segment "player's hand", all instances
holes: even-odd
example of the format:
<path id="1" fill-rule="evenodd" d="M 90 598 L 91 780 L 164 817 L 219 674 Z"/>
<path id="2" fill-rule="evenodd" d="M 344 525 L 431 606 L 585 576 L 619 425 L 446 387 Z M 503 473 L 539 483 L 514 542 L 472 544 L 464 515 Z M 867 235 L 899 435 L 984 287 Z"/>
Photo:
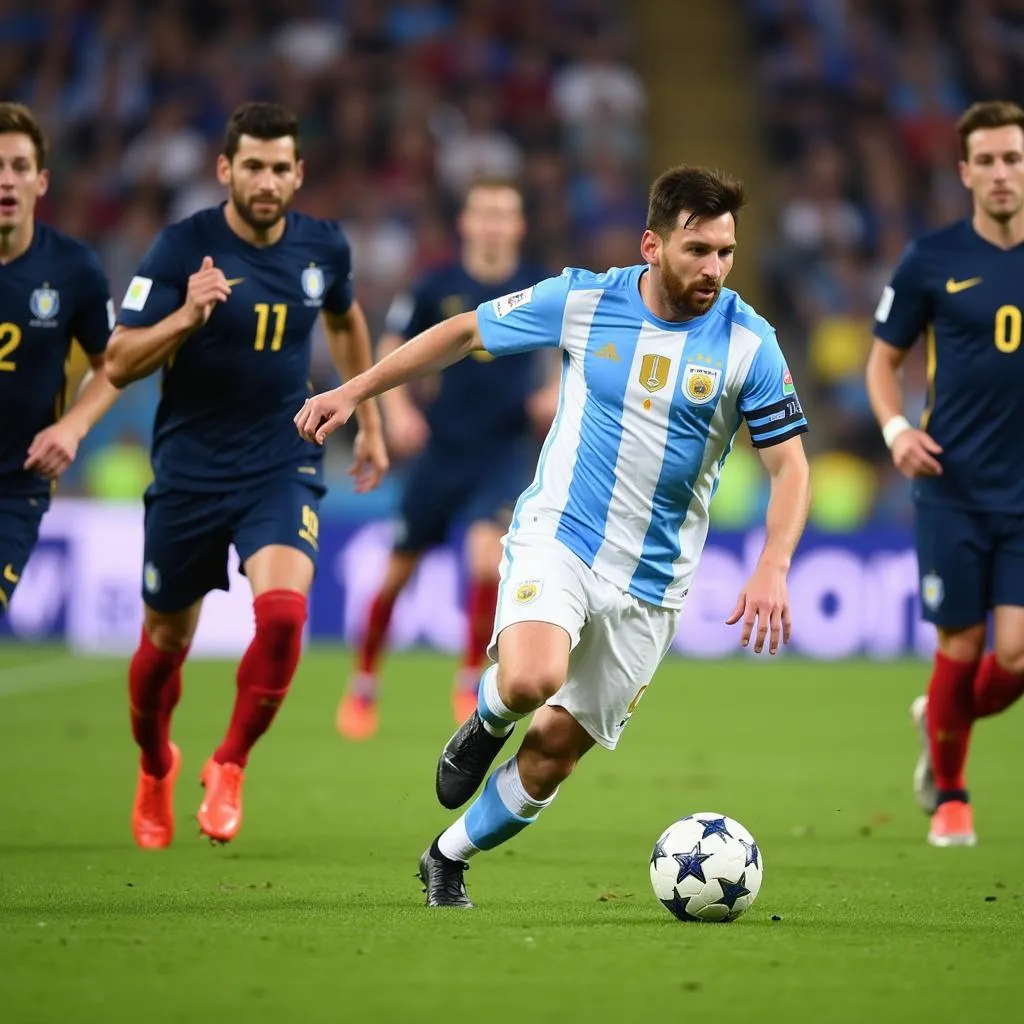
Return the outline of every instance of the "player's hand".
<path id="1" fill-rule="evenodd" d="M 293 419 L 300 435 L 306 440 L 322 445 L 328 436 L 346 423 L 352 416 L 358 403 L 351 394 L 346 383 L 330 391 L 322 393 L 307 400 Z"/>
<path id="2" fill-rule="evenodd" d="M 743 620 L 741 645 L 746 648 L 754 634 L 754 652 L 761 654 L 767 637 L 769 654 L 774 655 L 778 651 L 780 636 L 784 645 L 789 643 L 791 631 L 791 621 L 785 570 L 765 563 L 759 563 L 746 586 L 739 596 L 736 606 L 726 623 L 731 625 Z"/>
<path id="3" fill-rule="evenodd" d="M 942 474 L 942 466 L 935 457 L 942 454 L 943 449 L 926 431 L 911 428 L 899 433 L 893 443 L 891 452 L 894 464 L 903 475 L 911 479 L 923 476 L 937 476 Z"/>
<path id="4" fill-rule="evenodd" d="M 383 435 L 379 429 L 368 431 L 360 428 L 356 436 L 354 444 L 354 462 L 348 473 L 355 478 L 355 492 L 364 493 L 375 488 L 389 468 L 389 459 Z"/>
<path id="5" fill-rule="evenodd" d="M 424 448 L 430 436 L 430 431 L 425 418 L 419 410 L 410 403 L 408 407 L 394 406 L 387 410 L 385 418 L 385 429 L 388 447 L 396 458 L 403 459 L 413 456 Z"/>
<path id="6" fill-rule="evenodd" d="M 55 479 L 68 469 L 76 456 L 81 436 L 73 426 L 63 421 L 59 421 L 36 434 L 28 450 L 27 457 L 23 468 L 28 471 L 37 473 L 49 479 Z"/>
<path id="7" fill-rule="evenodd" d="M 189 277 L 186 297 L 184 305 L 193 327 L 201 327 L 208 321 L 217 302 L 225 302 L 232 292 L 222 271 L 214 265 L 213 257 L 205 256 L 200 268 Z"/>

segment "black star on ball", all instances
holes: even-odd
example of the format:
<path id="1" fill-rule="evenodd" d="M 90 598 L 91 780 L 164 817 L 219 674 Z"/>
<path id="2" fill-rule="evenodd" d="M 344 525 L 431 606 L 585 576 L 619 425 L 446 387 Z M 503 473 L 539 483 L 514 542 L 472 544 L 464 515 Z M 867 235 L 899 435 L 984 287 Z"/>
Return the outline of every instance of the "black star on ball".
<path id="1" fill-rule="evenodd" d="M 664 906 L 675 916 L 679 919 L 685 921 L 700 921 L 700 918 L 689 913 L 687 907 L 691 897 L 681 897 L 676 893 L 671 900 L 661 900 Z"/>
<path id="2" fill-rule="evenodd" d="M 737 900 L 743 896 L 750 894 L 750 890 L 745 887 L 745 872 L 737 883 L 733 883 L 726 879 L 717 879 L 722 889 L 723 895 L 716 903 L 725 905 L 732 911 Z"/>
<path id="3" fill-rule="evenodd" d="M 739 841 L 745 849 L 745 867 L 753 865 L 760 870 L 759 851 L 755 840 L 749 843 L 741 838 Z"/>
<path id="4" fill-rule="evenodd" d="M 703 883 L 707 881 L 702 866 L 704 862 L 710 858 L 711 854 L 702 854 L 699 842 L 693 850 L 682 853 L 677 853 L 672 855 L 679 865 L 679 869 L 676 884 L 680 883 L 688 877 L 692 877 Z"/>
<path id="5" fill-rule="evenodd" d="M 701 839 L 706 839 L 714 835 L 719 836 L 723 842 L 728 838 L 733 838 L 728 830 L 725 817 L 707 820 L 703 819 L 697 819 L 698 823 L 704 826 L 704 831 Z"/>

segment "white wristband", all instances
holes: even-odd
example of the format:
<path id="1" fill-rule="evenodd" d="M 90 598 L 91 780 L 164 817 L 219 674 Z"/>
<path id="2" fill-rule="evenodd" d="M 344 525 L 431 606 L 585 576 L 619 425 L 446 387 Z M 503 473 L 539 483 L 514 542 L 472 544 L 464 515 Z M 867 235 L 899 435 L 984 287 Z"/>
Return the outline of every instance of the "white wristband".
<path id="1" fill-rule="evenodd" d="M 912 429 L 912 426 L 905 416 L 898 415 L 893 417 L 886 423 L 882 429 L 883 438 L 888 448 L 891 449 L 897 437 L 906 431 Z"/>

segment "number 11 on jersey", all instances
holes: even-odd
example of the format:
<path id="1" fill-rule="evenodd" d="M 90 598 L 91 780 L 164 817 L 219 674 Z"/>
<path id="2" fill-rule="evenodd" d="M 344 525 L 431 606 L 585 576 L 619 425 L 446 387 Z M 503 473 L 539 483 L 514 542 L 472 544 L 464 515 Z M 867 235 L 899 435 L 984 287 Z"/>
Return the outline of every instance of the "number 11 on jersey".
<path id="1" fill-rule="evenodd" d="M 257 324 L 254 348 L 257 352 L 265 349 L 271 312 L 274 316 L 274 328 L 269 351 L 279 351 L 282 346 L 288 308 L 286 303 L 276 303 L 272 305 L 265 303 L 255 303 L 255 310 L 257 317 Z"/>

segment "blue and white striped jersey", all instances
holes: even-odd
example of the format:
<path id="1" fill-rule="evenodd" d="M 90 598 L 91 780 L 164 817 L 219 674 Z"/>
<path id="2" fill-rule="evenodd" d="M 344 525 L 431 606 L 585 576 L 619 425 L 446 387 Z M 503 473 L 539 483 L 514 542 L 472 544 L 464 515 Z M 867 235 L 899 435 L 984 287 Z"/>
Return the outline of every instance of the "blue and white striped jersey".
<path id="1" fill-rule="evenodd" d="M 477 314 L 483 345 L 495 356 L 548 346 L 564 350 L 558 412 L 544 445 L 534 480 L 517 504 L 510 532 L 553 534 L 600 575 L 652 605 L 680 608 L 693 576 L 708 532 L 708 509 L 722 465 L 744 417 L 756 447 L 767 447 L 806 431 L 807 424 L 772 326 L 732 291 L 724 288 L 709 312 L 680 324 L 661 320 L 642 301 L 639 284 L 645 264 L 598 274 L 569 267 L 558 277 L 478 306 Z"/>

